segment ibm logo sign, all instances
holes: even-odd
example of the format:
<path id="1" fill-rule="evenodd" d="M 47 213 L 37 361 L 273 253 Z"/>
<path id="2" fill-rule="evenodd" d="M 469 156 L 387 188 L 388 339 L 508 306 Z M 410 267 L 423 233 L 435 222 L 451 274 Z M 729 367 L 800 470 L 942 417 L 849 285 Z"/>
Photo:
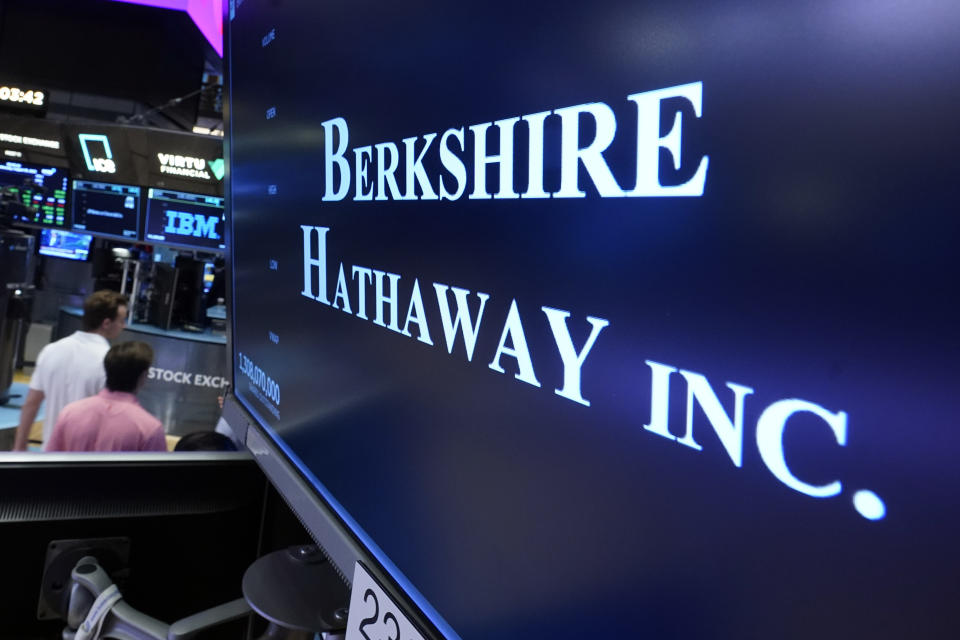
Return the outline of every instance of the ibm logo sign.
<path id="1" fill-rule="evenodd" d="M 174 235 L 200 237 L 215 240 L 221 240 L 221 235 L 215 231 L 221 216 L 208 216 L 187 212 L 173 211 L 166 211 L 167 222 L 163 232 L 167 234 Z"/>

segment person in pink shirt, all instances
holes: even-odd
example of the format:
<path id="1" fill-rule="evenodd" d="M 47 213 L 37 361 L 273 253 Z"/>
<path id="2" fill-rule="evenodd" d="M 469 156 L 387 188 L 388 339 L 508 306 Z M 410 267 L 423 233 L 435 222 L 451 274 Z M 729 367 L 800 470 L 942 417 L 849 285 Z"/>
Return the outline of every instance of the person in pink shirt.
<path id="1" fill-rule="evenodd" d="M 112 451 L 167 451 L 163 424 L 139 405 L 136 394 L 145 383 L 154 355 L 151 346 L 142 342 L 132 341 L 118 344 L 110 348 L 103 359 L 106 376 L 106 388 L 93 396 L 67 404 L 60 413 L 50 438 L 45 446 L 45 451 L 103 452 Z"/>

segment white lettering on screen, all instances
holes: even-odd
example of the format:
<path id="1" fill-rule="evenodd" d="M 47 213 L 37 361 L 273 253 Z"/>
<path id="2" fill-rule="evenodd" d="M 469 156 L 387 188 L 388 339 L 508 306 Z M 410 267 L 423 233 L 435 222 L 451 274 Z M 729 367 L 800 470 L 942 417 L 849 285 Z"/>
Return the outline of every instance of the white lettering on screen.
<path id="1" fill-rule="evenodd" d="M 700 119 L 703 113 L 703 84 L 698 82 L 627 95 L 636 113 L 635 170 L 629 185 L 619 182 L 605 155 L 618 138 L 617 115 L 608 103 L 591 102 L 403 138 L 400 144 L 386 140 L 350 148 L 350 127 L 343 116 L 321 122 L 324 132 L 324 202 L 343 201 L 351 192 L 353 201 L 426 200 L 459 200 L 466 194 L 470 200 L 584 198 L 593 191 L 601 198 L 702 197 L 705 187 L 710 157 L 683 155 L 684 112 Z M 490 344 L 497 335 L 494 353 L 482 357 L 487 369 L 539 389 L 543 378 L 527 337 L 531 315 L 522 301 L 512 299 L 505 317 L 488 310 L 489 294 L 444 282 L 431 282 L 434 294 L 424 299 L 420 280 L 377 268 L 334 261 L 332 271 L 327 266 L 328 227 L 301 225 L 304 269 L 302 296 L 431 347 L 440 328 L 447 354 L 472 364 L 479 344 Z M 650 373 L 649 420 L 642 429 L 700 453 L 711 432 L 734 468 L 743 469 L 745 435 L 752 429 L 759 459 L 773 478 L 792 491 L 819 499 L 841 495 L 842 480 L 815 485 L 788 465 L 783 438 L 789 420 L 800 413 L 815 417 L 829 428 L 838 446 L 846 447 L 848 418 L 844 411 L 832 412 L 813 402 L 790 397 L 767 403 L 754 423 L 746 406 L 756 402 L 753 387 L 730 382 L 715 387 L 704 374 L 648 360 L 643 362 Z M 592 405 L 583 392 L 591 370 L 589 357 L 610 321 L 544 305 L 536 322 L 547 323 L 562 373 L 548 384 L 556 396 L 588 408 Z M 670 432 L 670 378 L 685 386 L 684 433 Z M 854 507 L 867 520 L 886 517 L 886 505 L 873 491 L 859 490 L 853 498 Z M 688 177 L 678 184 L 661 184 L 661 159 Z M 548 124 L 561 134 L 557 156 L 548 158 L 544 141 Z M 526 185 L 515 185 L 515 158 L 527 155 Z M 559 167 L 559 186 L 550 192 L 545 183 L 544 166 Z M 665 105 L 673 111 L 669 127 L 661 134 Z M 439 316 L 439 327 L 431 327 L 428 318 Z M 481 334 L 491 334 L 490 340 L 479 342 Z M 711 430 L 704 432 L 701 414 Z M 334 272 L 337 282 L 330 300 Z M 432 176 L 427 168 L 442 168 Z"/>
<path id="2" fill-rule="evenodd" d="M 649 360 L 643 362 L 650 373 L 649 420 L 642 429 L 697 452 L 704 452 L 702 426 L 695 416 L 702 414 L 733 467 L 743 469 L 745 432 L 753 428 L 759 458 L 772 477 L 791 490 L 817 499 L 841 495 L 844 486 L 840 480 L 818 485 L 802 479 L 787 463 L 783 436 L 789 421 L 800 413 L 815 417 L 830 429 L 838 446 L 846 447 L 848 417 L 844 411 L 832 412 L 813 402 L 794 398 L 782 399 L 766 404 L 755 424 L 746 422 L 746 407 L 754 393 L 753 387 L 726 381 L 727 392 L 720 391 L 704 374 Z M 329 297 L 327 244 L 330 228 L 301 224 L 303 247 L 303 296 L 403 336 L 435 347 L 419 280 L 384 270 L 339 262 L 333 299 Z M 436 302 L 434 310 L 439 317 L 446 354 L 473 362 L 481 334 L 496 332 L 497 345 L 485 367 L 500 375 L 512 373 L 514 379 L 537 389 L 542 387 L 528 339 L 521 303 L 512 299 L 505 317 L 491 317 L 487 310 L 491 295 L 440 282 L 431 282 Z M 548 306 L 539 307 L 552 336 L 557 357 L 562 366 L 562 374 L 554 383 L 555 395 L 587 408 L 592 404 L 583 394 L 585 376 L 590 372 L 589 357 L 610 321 L 590 315 L 576 317 L 569 311 Z M 684 434 L 678 435 L 670 432 L 670 386 L 675 373 L 685 386 Z M 865 519 L 878 520 L 886 516 L 886 507 L 876 493 L 860 489 L 853 498 L 855 508 Z M 367 314 L 372 297 L 373 319 Z M 406 309 L 402 324 L 399 313 Z"/>
<path id="3" fill-rule="evenodd" d="M 466 126 L 447 128 L 440 136 L 435 132 L 402 139 L 403 152 L 391 141 L 353 147 L 353 168 L 348 157 L 350 133 L 346 118 L 339 116 L 321 122 L 324 132 L 324 202 L 344 201 L 354 183 L 353 201 L 422 200 L 457 200 L 466 193 L 469 179 L 473 180 L 468 199 L 563 198 L 584 198 L 587 194 L 580 180 L 581 166 L 600 197 L 700 197 L 704 191 L 709 160 L 706 155 L 696 161 L 696 170 L 688 180 L 676 185 L 660 184 L 660 150 L 665 150 L 677 172 L 682 168 L 681 145 L 684 122 L 681 111 L 677 111 L 669 131 L 660 136 L 661 111 L 666 100 L 688 104 L 698 120 L 703 112 L 702 82 L 631 94 L 626 99 L 636 105 L 635 178 L 632 188 L 621 187 L 603 155 L 616 139 L 618 127 L 615 112 L 604 102 L 592 102 Z M 544 187 L 545 124 L 548 118 L 559 118 L 561 141 L 559 159 L 560 189 L 549 194 Z M 514 159 L 520 150 L 528 155 L 528 177 L 525 191 L 517 193 L 514 183 Z M 436 154 L 444 170 L 432 178 L 425 169 L 424 159 Z M 468 175 L 465 159 L 468 128 L 473 147 L 472 174 Z M 581 146 L 581 123 L 591 121 L 593 138 Z M 526 149 L 517 149 L 515 132 L 521 127 L 526 128 Z M 495 193 L 488 184 L 487 168 L 497 166 L 497 185 Z M 404 190 L 397 183 L 402 164 Z M 449 189 L 451 177 L 456 189 Z"/>
<path id="4" fill-rule="evenodd" d="M 414 278 L 408 288 L 402 275 L 359 265 L 349 267 L 352 285 L 346 280 L 344 263 L 339 263 L 336 290 L 332 303 L 329 298 L 327 241 L 329 228 L 301 225 L 303 245 L 303 287 L 300 295 L 368 321 L 368 285 L 373 285 L 374 324 L 409 338 L 415 337 L 410 327 L 415 326 L 418 341 L 435 347 L 427 320 L 419 279 Z M 463 353 L 467 362 L 473 362 L 479 335 L 491 323 L 484 311 L 491 295 L 433 281 L 434 298 L 447 353 L 452 356 Z M 609 325 L 608 320 L 587 316 L 585 324 L 591 328 L 583 338 L 584 321 L 579 319 L 573 327 L 582 346 L 576 348 L 567 321 L 571 312 L 550 307 L 540 307 L 555 340 L 556 353 L 563 367 L 563 374 L 555 393 L 559 396 L 585 406 L 591 405 L 583 395 L 581 385 L 582 373 L 586 360 L 603 328 Z M 518 304 L 514 299 L 503 323 L 495 325 L 501 338 L 487 368 L 503 375 L 507 370 L 503 365 L 504 355 L 517 361 L 515 379 L 539 387 L 526 340 Z M 407 311 L 401 328 L 399 312 L 404 307 Z M 399 294 L 409 290 L 409 301 Z M 508 338 L 513 347 L 506 346 Z"/>

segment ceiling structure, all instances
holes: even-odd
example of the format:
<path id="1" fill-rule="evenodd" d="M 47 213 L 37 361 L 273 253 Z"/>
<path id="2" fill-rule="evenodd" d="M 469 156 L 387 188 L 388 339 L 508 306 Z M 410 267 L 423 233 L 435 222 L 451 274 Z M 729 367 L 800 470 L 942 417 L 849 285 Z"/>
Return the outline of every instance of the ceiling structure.
<path id="1" fill-rule="evenodd" d="M 201 32 L 217 53 L 222 57 L 223 53 L 223 30 L 222 26 L 223 0 L 114 0 L 114 1 L 175 10 L 186 11 Z"/>
<path id="2" fill-rule="evenodd" d="M 45 90 L 50 97 L 46 118 L 69 121 L 109 121 L 192 131 L 200 119 L 208 129 L 221 128 L 219 114 L 213 111 L 222 74 L 222 59 L 216 47 L 219 24 L 213 18 L 213 11 L 222 7 L 220 0 L 182 0 L 131 2 L 108 0 L 2 0 L 0 6 L 0 82 Z"/>

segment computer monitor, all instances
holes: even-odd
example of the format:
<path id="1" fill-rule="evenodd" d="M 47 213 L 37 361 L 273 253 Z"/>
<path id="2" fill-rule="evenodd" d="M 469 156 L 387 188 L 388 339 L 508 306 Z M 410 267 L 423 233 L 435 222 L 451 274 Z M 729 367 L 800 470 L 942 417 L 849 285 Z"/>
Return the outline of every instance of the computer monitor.
<path id="1" fill-rule="evenodd" d="M 100 236 L 137 242 L 139 236 L 141 187 L 137 186 L 107 183 L 76 179 L 73 183 L 73 229 Z"/>
<path id="2" fill-rule="evenodd" d="M 178 247 L 200 249 L 211 251 L 221 251 L 225 248 L 224 239 L 224 229 L 223 198 L 149 187 L 145 228 L 145 241 L 155 243 L 160 243 Z"/>
<path id="3" fill-rule="evenodd" d="M 58 638 L 65 625 L 56 610 L 66 596 L 67 581 L 42 580 L 48 565 L 67 578 L 71 567 L 84 553 L 71 550 L 87 548 L 113 577 L 128 605 L 167 624 L 242 596 L 241 581 L 245 571 L 258 556 L 265 493 L 263 475 L 246 455 L 233 453 L 135 454 L 0 454 L 0 479 L 5 489 L 0 505 L 0 536 L 8 550 L 5 563 L 9 576 L 0 583 L 0 599 L 3 603 L 3 637 L 23 639 Z M 210 638 L 243 637 L 243 625 L 210 630 Z"/>
<path id="4" fill-rule="evenodd" d="M 40 255 L 79 261 L 84 261 L 88 260 L 92 236 L 88 234 L 78 233 L 63 230 L 43 228 L 41 232 L 41 239 L 38 251 Z"/>
<path id="5" fill-rule="evenodd" d="M 366 566 L 424 638 L 488 639 L 673 638 L 687 640 L 952 638 L 960 591 L 957 363 L 958 188 L 955 155 L 959 44 L 960 3 L 601 1 L 330 3 L 290 0 L 281 4 L 236 3 L 228 22 L 230 334 L 236 404 L 228 403 L 251 451 L 348 577 Z M 350 615 L 375 616 L 373 597 L 355 603 Z M 396 637 L 381 613 L 370 636 Z"/>
<path id="6" fill-rule="evenodd" d="M 11 208 L 10 214 L 14 222 L 68 229 L 70 225 L 67 206 L 69 194 L 69 172 L 66 168 L 8 160 L 0 163 L 0 189 L 4 191 L 5 198 L 15 202 L 16 206 Z"/>

